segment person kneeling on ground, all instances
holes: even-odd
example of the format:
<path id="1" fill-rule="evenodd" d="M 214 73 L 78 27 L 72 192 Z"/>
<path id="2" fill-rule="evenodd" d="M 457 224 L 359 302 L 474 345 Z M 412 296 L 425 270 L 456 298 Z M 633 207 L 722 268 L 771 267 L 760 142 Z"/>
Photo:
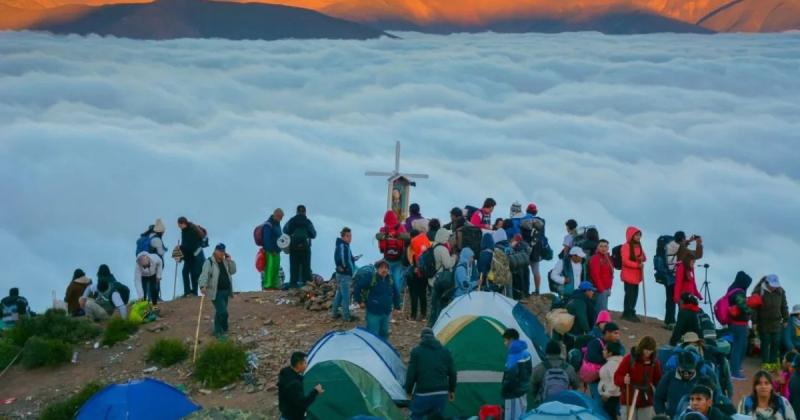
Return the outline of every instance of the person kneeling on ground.
<path id="1" fill-rule="evenodd" d="M 562 354 L 562 347 L 560 341 L 552 340 L 546 344 L 545 350 L 546 356 L 544 360 L 533 369 L 532 376 L 531 392 L 534 399 L 534 406 L 538 405 L 545 401 L 546 399 L 566 390 L 576 390 L 580 385 L 580 381 L 574 368 L 566 362 Z"/>
<path id="2" fill-rule="evenodd" d="M 376 263 L 376 273 L 371 277 L 360 279 L 355 285 L 353 293 L 355 302 L 362 308 L 366 308 L 366 330 L 388 341 L 389 333 L 389 319 L 393 308 L 398 311 L 400 310 L 399 294 L 389 274 L 389 265 L 387 261 L 381 260 Z"/>
<path id="3" fill-rule="evenodd" d="M 532 373 L 532 360 L 526 342 L 519 339 L 519 332 L 515 329 L 506 329 L 503 335 L 504 343 L 508 351 L 502 382 L 501 394 L 505 402 L 504 416 L 505 420 L 517 420 L 525 414 L 527 406 L 527 395 L 530 389 L 530 385 Z"/>
<path id="4" fill-rule="evenodd" d="M 121 318 L 127 319 L 127 309 L 126 304 L 120 291 L 121 289 L 119 283 L 115 281 L 113 276 L 109 277 L 99 277 L 96 287 L 91 285 L 85 289 L 84 296 L 80 298 L 79 302 L 87 318 L 95 322 L 105 321 L 114 314 L 115 310 L 118 311 Z"/>
<path id="5" fill-rule="evenodd" d="M 2 313 L 3 329 L 9 328 L 13 327 L 20 318 L 32 315 L 30 312 L 28 302 L 25 298 L 19 295 L 19 288 L 11 288 L 7 297 L 3 298 L 0 302 L 0 306 L 2 309 Z"/>
<path id="6" fill-rule="evenodd" d="M 422 328 L 420 344 L 413 349 L 410 355 L 405 384 L 407 396 L 411 402 L 410 411 L 412 420 L 421 420 L 432 416 L 443 415 L 447 401 L 454 401 L 457 381 L 457 375 L 450 351 L 441 345 L 430 328 Z"/>
<path id="7" fill-rule="evenodd" d="M 303 375 L 307 367 L 306 353 L 298 352 L 294 352 L 291 356 L 290 362 L 291 366 L 283 368 L 279 374 L 278 386 L 279 410 L 281 414 L 280 420 L 302 420 L 306 418 L 306 412 L 318 395 L 325 393 L 323 388 L 319 383 L 306 395 L 304 395 L 303 379 Z"/>
<path id="8" fill-rule="evenodd" d="M 203 294 L 211 299 L 215 308 L 214 331 L 214 335 L 219 339 L 223 339 L 228 331 L 228 300 L 233 297 L 233 290 L 232 277 L 236 272 L 236 265 L 229 254 L 226 253 L 226 246 L 221 243 L 216 246 L 211 258 L 207 259 L 204 263 L 199 280 L 199 287 Z"/>

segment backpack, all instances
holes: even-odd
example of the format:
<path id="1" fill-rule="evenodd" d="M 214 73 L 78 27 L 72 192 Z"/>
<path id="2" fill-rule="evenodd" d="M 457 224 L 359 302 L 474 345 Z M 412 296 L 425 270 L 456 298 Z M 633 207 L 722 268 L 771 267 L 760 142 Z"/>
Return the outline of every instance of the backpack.
<path id="1" fill-rule="evenodd" d="M 123 303 L 127 305 L 129 303 L 130 295 L 130 289 L 125 285 L 116 281 L 108 285 L 111 290 L 108 295 L 110 299 L 114 292 L 118 292 L 123 301 Z"/>
<path id="2" fill-rule="evenodd" d="M 748 416 L 752 414 L 754 409 L 754 405 L 753 400 L 751 394 L 742 400 L 742 404 L 744 409 L 744 414 Z M 786 408 L 784 404 L 784 400 L 783 397 L 776 397 L 775 399 L 778 404 L 778 411 L 784 419 L 786 416 Z"/>
<path id="3" fill-rule="evenodd" d="M 473 206 L 467 205 L 466 207 L 465 205 L 466 215 L 466 222 L 471 223 L 472 218 L 475 213 L 476 212 L 480 210 L 480 208 Z"/>
<path id="4" fill-rule="evenodd" d="M 435 296 L 437 291 L 440 299 L 440 308 L 446 306 L 445 303 L 451 300 L 455 291 L 455 280 L 453 271 L 442 271 L 436 275 L 433 287 L 435 291 L 433 296 Z"/>
<path id="5" fill-rule="evenodd" d="M 395 234 L 391 234 L 391 233 L 381 228 L 381 232 L 384 236 L 384 238 L 379 240 L 379 251 L 384 254 L 385 258 L 390 261 L 396 261 L 401 258 L 405 249 L 404 242 L 403 240 L 398 238 L 398 229 L 395 229 Z"/>
<path id="6" fill-rule="evenodd" d="M 142 252 L 146 252 L 151 253 L 151 248 L 150 244 L 152 239 L 149 233 L 143 234 L 137 239 L 136 244 L 136 257 Z"/>
<path id="7" fill-rule="evenodd" d="M 437 273 L 436 263 L 434 254 L 434 250 L 439 246 L 442 246 L 442 244 L 437 244 L 427 249 L 421 254 L 418 262 L 418 266 L 420 274 L 423 279 L 429 279 L 434 277 Z"/>
<path id="8" fill-rule="evenodd" d="M 203 227 L 199 225 L 195 224 L 193 225 L 197 232 L 200 239 L 201 244 L 201 248 L 204 248 L 209 247 L 209 243 L 208 239 L 207 230 Z"/>
<path id="9" fill-rule="evenodd" d="M 623 269 L 622 268 L 622 252 L 621 254 L 622 245 L 616 245 L 612 250 L 612 261 L 614 269 L 619 270 Z"/>
<path id="10" fill-rule="evenodd" d="M 554 367 L 545 361 L 547 369 L 545 372 L 542 384 L 542 389 L 540 401 L 544 401 L 564 391 L 569 390 L 570 382 L 569 376 L 567 372 L 568 365 L 564 362 L 558 367 Z"/>
<path id="11" fill-rule="evenodd" d="M 497 405 L 485 405 L 480 408 L 478 418 L 480 420 L 501 420 L 503 415 L 503 410 L 501 406 Z"/>
<path id="12" fill-rule="evenodd" d="M 727 293 L 715 303 L 713 309 L 718 322 L 722 325 L 728 325 L 732 319 L 730 317 L 731 313 L 730 298 L 735 294 L 739 292 L 744 292 L 744 289 L 737 288 L 732 290 Z"/>
<path id="13" fill-rule="evenodd" d="M 581 348 L 582 362 L 578 373 L 581 380 L 587 384 L 597 382 L 599 379 L 599 374 L 602 364 L 596 364 L 586 360 L 586 355 L 588 351 L 588 344 Z M 602 348 L 605 349 L 606 345 L 603 339 L 597 338 L 600 343 Z"/>
<path id="14" fill-rule="evenodd" d="M 510 264 L 508 256 L 502 248 L 494 248 L 492 256 L 492 260 L 490 272 L 490 278 L 495 284 L 502 285 L 511 285 L 512 279 Z"/>
<path id="15" fill-rule="evenodd" d="M 702 311 L 698 313 L 698 317 L 699 323 L 702 333 L 701 337 L 705 340 L 710 341 L 716 343 L 717 338 L 717 334 L 715 325 L 708 314 Z"/>
<path id="16" fill-rule="evenodd" d="M 508 256 L 509 264 L 509 268 L 514 272 L 518 272 L 527 270 L 529 263 L 529 253 L 524 250 L 514 251 Z"/>
<path id="17" fill-rule="evenodd" d="M 655 273 L 654 272 L 655 281 L 660 284 L 671 284 L 674 280 L 674 268 L 670 271 L 668 262 L 669 255 L 667 255 L 666 249 L 667 245 L 673 241 L 675 237 L 668 235 L 662 235 L 657 240 L 657 247 L 653 261 Z"/>
<path id="18" fill-rule="evenodd" d="M 540 248 L 539 250 L 540 254 L 539 254 L 542 260 L 549 261 L 553 259 L 554 253 L 552 249 L 549 244 L 547 237 L 542 234 L 539 239 Z"/>
<path id="19" fill-rule="evenodd" d="M 456 232 L 456 243 L 457 249 L 469 248 L 473 251 L 474 255 L 479 255 L 481 248 L 482 230 L 476 226 L 472 225 L 465 225 Z"/>
<path id="20" fill-rule="evenodd" d="M 264 246 L 263 241 L 263 229 L 267 224 L 268 226 L 268 222 L 264 222 L 254 228 L 253 235 L 256 246 L 262 247 Z"/>
<path id="21" fill-rule="evenodd" d="M 297 226 L 294 230 L 290 237 L 290 251 L 304 251 L 309 249 L 310 245 L 308 227 L 305 223 L 301 226 Z"/>

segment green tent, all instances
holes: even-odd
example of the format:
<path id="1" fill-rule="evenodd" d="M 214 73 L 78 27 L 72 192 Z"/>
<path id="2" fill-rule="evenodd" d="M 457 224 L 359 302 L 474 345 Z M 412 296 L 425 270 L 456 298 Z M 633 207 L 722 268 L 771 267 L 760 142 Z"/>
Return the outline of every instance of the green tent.
<path id="1" fill-rule="evenodd" d="M 359 366 L 351 362 L 343 360 L 328 360 L 314 365 L 305 375 L 303 382 L 307 393 L 317 384 L 321 384 L 325 390 L 324 394 L 319 395 L 309 409 L 308 418 L 314 420 L 348 419 L 358 415 L 366 415 L 378 417 L 390 420 L 398 420 L 406 418 L 392 399 L 375 377 Z"/>

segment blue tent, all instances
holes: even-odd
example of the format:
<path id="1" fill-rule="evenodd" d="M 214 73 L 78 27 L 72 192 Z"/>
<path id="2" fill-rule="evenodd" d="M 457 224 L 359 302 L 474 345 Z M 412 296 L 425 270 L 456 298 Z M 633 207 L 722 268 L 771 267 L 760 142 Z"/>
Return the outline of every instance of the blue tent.
<path id="1" fill-rule="evenodd" d="M 132 420 L 144 419 L 151 420 L 178 420 L 202 408 L 193 403 L 181 392 L 168 384 L 152 379 L 130 381 L 126 384 L 113 384 L 106 387 L 91 398 L 82 406 L 77 415 L 77 420 L 123 420 L 127 419 Z"/>
<path id="2" fill-rule="evenodd" d="M 535 409 L 527 413 L 521 420 L 606 420 L 605 415 L 599 415 L 584 407 L 564 403 L 555 401 L 542 404 Z"/>
<path id="3" fill-rule="evenodd" d="M 575 391 L 563 391 L 545 400 L 545 402 L 557 402 L 586 409 L 600 418 L 606 419 L 607 416 L 602 406 L 596 401 L 586 394 Z"/>

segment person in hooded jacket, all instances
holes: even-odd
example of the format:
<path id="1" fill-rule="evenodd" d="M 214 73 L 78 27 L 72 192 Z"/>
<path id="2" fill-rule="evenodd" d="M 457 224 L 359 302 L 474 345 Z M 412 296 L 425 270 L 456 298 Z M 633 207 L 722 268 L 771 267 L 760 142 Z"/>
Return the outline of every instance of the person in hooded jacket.
<path id="1" fill-rule="evenodd" d="M 696 296 L 700 300 L 704 299 L 702 295 L 699 291 L 696 284 L 694 268 L 695 261 L 702 258 L 703 254 L 703 246 L 702 237 L 693 234 L 690 238 L 686 239 L 684 233 L 683 237 L 679 237 L 679 248 L 676 256 L 675 273 L 675 284 L 673 294 L 674 301 L 679 302 L 682 295 L 687 292 Z M 693 241 L 696 249 L 692 250 L 688 248 Z"/>
<path id="2" fill-rule="evenodd" d="M 396 212 L 388 209 L 384 216 L 384 225 L 379 231 L 375 238 L 378 240 L 379 250 L 383 255 L 383 259 L 387 261 L 389 265 L 390 274 L 399 293 L 402 301 L 405 287 L 404 280 L 405 279 L 403 258 L 407 243 L 410 238 L 404 226 L 399 223 Z"/>
<path id="3" fill-rule="evenodd" d="M 459 297 L 477 289 L 477 277 L 472 274 L 476 271 L 474 268 L 474 252 L 469 248 L 465 248 L 461 250 L 459 257 L 459 261 L 454 270 L 455 284 L 455 290 L 454 297 Z"/>
<path id="4" fill-rule="evenodd" d="M 505 401 L 504 420 L 518 420 L 525 414 L 527 406 L 527 395 L 531 388 L 532 368 L 532 359 L 525 341 L 520 340 L 519 332 L 512 328 L 504 331 L 503 336 L 505 346 L 507 350 L 507 355 L 501 388 L 501 396 Z"/>
<path id="5" fill-rule="evenodd" d="M 427 307 L 428 280 L 421 275 L 419 268 L 419 259 L 424 252 L 431 246 L 431 242 L 428 238 L 428 223 L 423 223 L 424 219 L 417 223 L 420 230 L 411 230 L 411 239 L 407 254 L 408 262 L 411 267 L 407 272 L 407 280 L 411 304 L 410 320 L 418 320 L 418 309 L 422 319 L 426 319 Z"/>
<path id="6" fill-rule="evenodd" d="M 451 293 L 454 286 L 454 275 L 453 270 L 456 260 L 456 256 L 451 254 L 448 242 L 452 232 L 440 227 L 436 232 L 433 248 L 433 252 L 437 273 L 435 277 L 429 280 L 429 285 L 432 289 L 431 304 L 431 310 L 429 316 L 428 326 L 432 327 L 436 320 L 441 309 L 447 304 L 447 300 L 452 297 Z"/>
<path id="7" fill-rule="evenodd" d="M 747 292 L 752 282 L 752 278 L 743 271 L 739 271 L 736 275 L 735 279 L 727 290 L 728 300 L 730 310 L 729 331 L 733 338 L 730 356 L 730 368 L 732 380 L 747 380 L 742 370 L 742 362 L 746 353 L 748 345 L 749 327 L 749 322 L 753 312 L 751 308 L 747 305 Z"/>
<path id="8" fill-rule="evenodd" d="M 335 249 L 334 260 L 336 267 L 336 271 L 335 276 L 338 284 L 331 310 L 332 318 L 336 319 L 340 316 L 339 309 L 341 308 L 344 321 L 349 322 L 352 320 L 350 312 L 350 289 L 353 277 L 356 270 L 355 262 L 359 259 L 352 255 L 350 246 L 352 239 L 352 230 L 346 227 L 340 232 L 340 238 L 337 238 Z"/>
<path id="9" fill-rule="evenodd" d="M 307 367 L 306 355 L 301 352 L 295 352 L 291 355 L 290 366 L 284 368 L 279 372 L 278 387 L 279 409 L 281 415 L 280 420 L 304 420 L 306 417 L 306 412 L 313 403 L 318 395 L 323 394 L 325 389 L 318 383 L 308 394 L 304 394 L 303 375 Z"/>
<path id="10" fill-rule="evenodd" d="M 567 305 L 567 311 L 575 317 L 573 326 L 569 333 L 565 338 L 565 343 L 570 350 L 572 346 L 574 338 L 590 334 L 592 327 L 591 321 L 596 318 L 594 309 L 595 305 L 593 298 L 596 290 L 590 282 L 584 280 L 580 285 L 572 294 Z"/>
<path id="11" fill-rule="evenodd" d="M 635 411 L 631 417 L 636 420 L 649 420 L 656 416 L 653 407 L 655 386 L 660 382 L 662 375 L 662 368 L 656 356 L 657 345 L 654 339 L 648 335 L 640 339 L 638 344 L 620 361 L 619 366 L 614 375 L 614 382 L 621 390 L 620 402 L 621 406 L 621 418 L 628 418 L 628 411 L 634 409 L 631 407 L 636 390 L 639 390 L 638 397 L 635 403 Z"/>
<path id="12" fill-rule="evenodd" d="M 590 280 L 598 290 L 596 298 L 596 311 L 608 310 L 608 300 L 611 294 L 611 289 L 613 284 L 614 272 L 613 262 L 609 253 L 609 242 L 605 239 L 600 239 L 598 243 L 596 251 L 589 260 L 588 266 L 589 276 Z"/>
<path id="13" fill-rule="evenodd" d="M 647 260 L 641 242 L 642 234 L 641 230 L 633 226 L 629 226 L 626 230 L 626 242 L 621 248 L 621 255 L 622 263 L 621 278 L 624 283 L 624 289 L 625 293 L 624 302 L 624 308 L 622 319 L 634 322 L 642 322 L 636 315 L 636 306 L 638 299 L 639 286 L 644 279 L 643 272 L 644 265 Z"/>
<path id="14" fill-rule="evenodd" d="M 64 299 L 67 305 L 68 313 L 73 316 L 82 316 L 84 313 L 80 306 L 80 299 L 86 289 L 92 284 L 92 280 L 86 276 L 85 272 L 81 269 L 76 269 L 73 274 L 73 278 L 66 290 L 65 297 Z"/>
<path id="15" fill-rule="evenodd" d="M 491 269 L 492 263 L 493 252 L 495 244 L 492 233 L 488 232 L 482 235 L 481 244 L 481 250 L 478 259 L 477 267 L 478 271 L 478 290 L 488 290 L 489 288 L 488 276 Z"/>
<path id="16" fill-rule="evenodd" d="M 412 203 L 409 207 L 409 216 L 405 219 L 404 223 L 404 227 L 407 232 L 409 232 L 414 229 L 413 223 L 417 220 L 424 219 L 424 218 L 421 214 L 420 205 L 417 203 Z"/>
<path id="17" fill-rule="evenodd" d="M 412 420 L 421 420 L 443 415 L 448 401 L 454 401 L 457 382 L 457 375 L 451 352 L 437 340 L 432 329 L 424 327 L 421 332 L 421 341 L 411 352 L 409 360 L 405 383 L 405 390 L 411 403 L 410 408 Z"/>
<path id="18" fill-rule="evenodd" d="M 584 251 L 579 246 L 574 246 L 569 250 L 567 258 L 559 260 L 549 275 L 551 282 L 557 285 L 556 288 L 561 290 L 561 295 L 569 296 L 581 282 L 589 281 L 589 271 L 586 262 Z"/>
<path id="19" fill-rule="evenodd" d="M 703 336 L 703 333 L 698 315 L 702 312 L 697 299 L 693 294 L 686 292 L 681 297 L 680 303 L 681 303 L 676 323 L 670 339 L 670 345 L 675 346 L 679 344 L 683 336 L 688 332 L 694 332 L 699 336 Z"/>
<path id="20" fill-rule="evenodd" d="M 785 292 L 781 286 L 779 279 L 774 273 L 763 277 L 753 291 L 753 295 L 760 295 L 763 303 L 754 311 L 753 320 L 761 340 L 761 346 L 762 368 L 777 371 L 780 351 L 780 340 L 783 329 L 789 319 L 788 305 Z"/>

